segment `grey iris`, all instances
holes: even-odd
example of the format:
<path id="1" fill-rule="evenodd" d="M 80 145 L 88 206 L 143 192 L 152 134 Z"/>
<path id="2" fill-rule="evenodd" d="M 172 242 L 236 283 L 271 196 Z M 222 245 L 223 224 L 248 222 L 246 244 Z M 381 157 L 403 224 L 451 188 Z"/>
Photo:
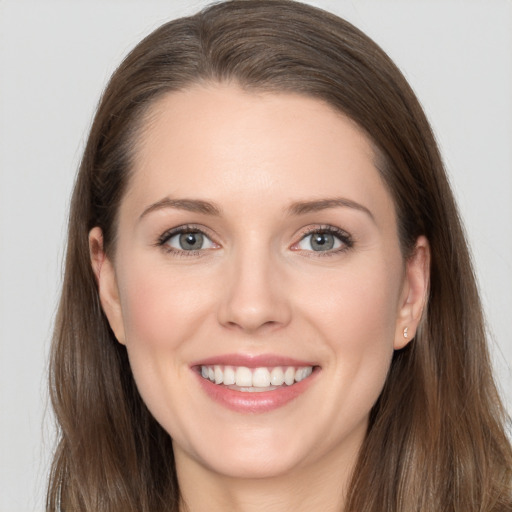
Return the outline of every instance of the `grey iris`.
<path id="1" fill-rule="evenodd" d="M 334 246 L 335 241 L 333 235 L 328 233 L 315 233 L 311 235 L 311 246 L 314 251 L 324 251 L 332 249 Z"/>
<path id="2" fill-rule="evenodd" d="M 184 250 L 197 250 L 202 248 L 203 242 L 203 238 L 204 238 L 202 234 L 197 232 L 184 233 L 180 235 L 179 239 L 180 247 Z"/>

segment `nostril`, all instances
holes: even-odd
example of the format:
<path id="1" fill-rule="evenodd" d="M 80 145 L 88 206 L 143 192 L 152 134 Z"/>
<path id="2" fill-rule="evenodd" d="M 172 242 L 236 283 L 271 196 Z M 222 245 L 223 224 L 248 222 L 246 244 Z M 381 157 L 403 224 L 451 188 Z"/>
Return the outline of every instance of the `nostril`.
<path id="1" fill-rule="evenodd" d="M 257 322 L 253 322 L 241 320 L 239 321 L 229 321 L 224 324 L 232 328 L 237 328 L 250 331 L 255 330 L 264 329 L 268 329 L 279 325 L 279 322 L 271 320 L 272 321 Z"/>

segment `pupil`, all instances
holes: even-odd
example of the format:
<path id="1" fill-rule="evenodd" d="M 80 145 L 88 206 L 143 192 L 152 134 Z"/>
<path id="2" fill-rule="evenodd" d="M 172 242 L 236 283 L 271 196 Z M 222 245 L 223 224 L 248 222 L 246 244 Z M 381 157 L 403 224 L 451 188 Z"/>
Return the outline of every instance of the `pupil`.
<path id="1" fill-rule="evenodd" d="M 311 245 L 313 249 L 318 251 L 323 250 L 329 250 L 333 248 L 334 244 L 334 238 L 332 234 L 327 234 L 317 233 L 312 236 Z"/>
<path id="2" fill-rule="evenodd" d="M 180 236 L 180 246 L 185 250 L 196 250 L 201 248 L 203 244 L 203 235 L 200 233 L 185 233 Z"/>

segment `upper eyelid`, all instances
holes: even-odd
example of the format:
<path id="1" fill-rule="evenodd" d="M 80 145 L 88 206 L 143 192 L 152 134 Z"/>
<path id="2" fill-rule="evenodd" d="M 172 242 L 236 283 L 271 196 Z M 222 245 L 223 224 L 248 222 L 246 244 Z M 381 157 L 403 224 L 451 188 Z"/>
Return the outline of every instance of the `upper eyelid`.
<path id="1" fill-rule="evenodd" d="M 298 235 L 302 238 L 311 234 L 326 232 L 332 234 L 345 237 L 343 238 L 352 239 L 351 234 L 345 230 L 334 226 L 324 225 L 315 225 L 317 226 L 312 226 L 304 228 Z"/>
<path id="2" fill-rule="evenodd" d="M 165 231 L 158 237 L 157 242 L 158 245 L 161 245 L 165 243 L 171 238 L 177 235 L 189 232 L 198 232 L 210 239 L 213 243 L 219 243 L 214 240 L 214 237 L 207 228 L 201 226 L 190 224 L 186 224 L 184 225 L 178 226 L 169 229 Z"/>

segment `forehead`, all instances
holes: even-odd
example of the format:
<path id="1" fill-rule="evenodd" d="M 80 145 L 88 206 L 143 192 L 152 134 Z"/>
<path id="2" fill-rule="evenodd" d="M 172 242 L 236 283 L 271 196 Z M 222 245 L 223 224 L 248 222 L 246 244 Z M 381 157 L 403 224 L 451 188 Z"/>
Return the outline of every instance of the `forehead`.
<path id="1" fill-rule="evenodd" d="M 374 203 L 379 198 L 389 203 L 390 199 L 375 165 L 375 152 L 369 139 L 354 122 L 322 101 L 300 94 L 247 92 L 234 85 L 193 86 L 186 90 L 170 93 L 156 101 L 149 111 L 142 129 L 134 161 L 134 172 L 128 192 L 128 198 L 138 209 L 165 196 L 192 196 L 208 200 L 233 202 L 237 198 L 242 203 L 249 202 L 255 197 L 273 198 L 278 202 L 348 195 L 354 200 Z"/>

